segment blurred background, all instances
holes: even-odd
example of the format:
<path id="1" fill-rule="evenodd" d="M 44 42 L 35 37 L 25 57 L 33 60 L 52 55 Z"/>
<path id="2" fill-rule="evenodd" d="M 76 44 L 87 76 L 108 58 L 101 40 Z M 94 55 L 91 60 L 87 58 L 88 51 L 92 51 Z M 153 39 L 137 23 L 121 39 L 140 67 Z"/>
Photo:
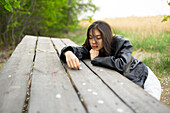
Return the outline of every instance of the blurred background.
<path id="1" fill-rule="evenodd" d="M 170 41 L 170 0 L 21 0 L 1 0 L 0 3 L 0 71 L 3 67 L 13 52 L 15 48 L 25 35 L 44 36 L 49 37 L 58 38 L 62 37 L 70 39 L 81 46 L 86 38 L 86 32 L 87 28 L 90 24 L 96 20 L 103 20 L 109 23 L 112 28 L 113 32 L 117 35 L 121 35 L 130 40 L 133 46 L 133 56 L 144 62 L 148 66 L 152 69 L 157 76 L 161 83 L 162 87 L 162 92 L 161 101 L 169 107 L 170 107 Z"/>

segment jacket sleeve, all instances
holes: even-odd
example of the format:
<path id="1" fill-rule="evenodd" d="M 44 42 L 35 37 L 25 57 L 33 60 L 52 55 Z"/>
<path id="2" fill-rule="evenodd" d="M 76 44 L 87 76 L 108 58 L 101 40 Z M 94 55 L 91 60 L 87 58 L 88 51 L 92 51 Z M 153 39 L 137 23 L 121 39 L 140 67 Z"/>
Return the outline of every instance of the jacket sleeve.
<path id="1" fill-rule="evenodd" d="M 66 59 L 64 53 L 69 50 L 70 51 L 71 51 L 76 55 L 79 60 L 87 59 L 91 57 L 90 56 L 89 52 L 85 47 L 79 46 L 80 47 L 66 46 L 68 47 L 64 47 L 61 51 L 60 59 L 64 62 L 66 62 Z"/>
<path id="2" fill-rule="evenodd" d="M 91 62 L 93 65 L 106 67 L 109 68 L 116 70 L 120 72 L 122 72 L 126 71 L 127 67 L 128 66 L 129 66 L 131 62 L 132 56 L 131 57 L 133 47 L 132 47 L 131 43 L 127 40 L 124 40 L 123 43 L 121 43 L 120 42 L 118 46 L 121 48 L 116 48 L 119 49 L 115 51 L 118 51 L 116 55 L 112 56 L 102 57 L 95 57 Z M 121 44 L 121 46 L 120 45 Z"/>

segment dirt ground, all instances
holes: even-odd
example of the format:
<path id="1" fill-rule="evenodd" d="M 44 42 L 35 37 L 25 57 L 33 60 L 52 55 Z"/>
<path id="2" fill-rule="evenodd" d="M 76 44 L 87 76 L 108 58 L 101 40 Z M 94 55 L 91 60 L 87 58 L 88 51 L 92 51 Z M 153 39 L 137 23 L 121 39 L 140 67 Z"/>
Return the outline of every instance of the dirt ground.
<path id="1" fill-rule="evenodd" d="M 160 78 L 160 81 L 162 89 L 161 102 L 162 102 L 170 108 L 170 77 L 166 78 L 167 79 Z M 15 48 L 7 48 L 9 49 L 1 50 L 0 51 L 0 70 L 2 69 L 9 58 L 11 54 L 14 49 Z M 150 54 L 144 53 L 142 53 L 138 51 L 139 52 L 135 52 L 134 55 L 134 57 L 140 59 L 138 60 L 143 60 L 147 55 L 147 57 L 151 55 Z"/>
<path id="2" fill-rule="evenodd" d="M 1 48 L 0 53 L 0 71 L 2 69 L 9 58 L 12 53 L 12 51 L 15 49 L 11 48 L 7 48 L 2 50 Z M 10 52 L 11 50 L 11 54 Z"/>

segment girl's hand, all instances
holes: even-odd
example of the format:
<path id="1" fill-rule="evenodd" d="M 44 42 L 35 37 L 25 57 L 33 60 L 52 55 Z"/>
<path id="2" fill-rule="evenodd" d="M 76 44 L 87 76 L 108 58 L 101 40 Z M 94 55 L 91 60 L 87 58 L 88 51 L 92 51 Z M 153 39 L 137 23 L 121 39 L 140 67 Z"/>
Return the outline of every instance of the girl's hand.
<path id="1" fill-rule="evenodd" d="M 67 64 L 69 68 L 74 69 L 80 69 L 79 59 L 78 59 L 72 51 L 67 51 L 63 54 L 65 55 Z"/>
<path id="2" fill-rule="evenodd" d="M 90 55 L 91 61 L 93 59 L 99 55 L 99 51 L 91 49 L 90 51 Z"/>

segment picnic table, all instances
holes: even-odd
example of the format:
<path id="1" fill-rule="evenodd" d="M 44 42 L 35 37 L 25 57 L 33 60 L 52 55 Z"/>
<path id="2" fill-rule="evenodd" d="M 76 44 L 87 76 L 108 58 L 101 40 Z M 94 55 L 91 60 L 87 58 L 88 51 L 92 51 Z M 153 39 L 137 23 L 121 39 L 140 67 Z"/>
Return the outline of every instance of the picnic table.
<path id="1" fill-rule="evenodd" d="M 18 45 L 10 58 L 0 73 L 0 113 L 66 113 L 170 113 L 170 109 L 165 105 L 162 102 L 158 101 L 147 93 L 141 88 L 117 72 L 113 70 L 101 67 L 93 66 L 89 60 L 80 61 L 80 67 L 83 68 L 79 70 L 73 69 L 69 69 L 66 64 L 59 60 L 59 56 L 62 48 L 69 45 L 74 46 L 78 46 L 73 42 L 69 39 L 61 38 L 43 37 L 26 35 L 23 39 Z"/>

